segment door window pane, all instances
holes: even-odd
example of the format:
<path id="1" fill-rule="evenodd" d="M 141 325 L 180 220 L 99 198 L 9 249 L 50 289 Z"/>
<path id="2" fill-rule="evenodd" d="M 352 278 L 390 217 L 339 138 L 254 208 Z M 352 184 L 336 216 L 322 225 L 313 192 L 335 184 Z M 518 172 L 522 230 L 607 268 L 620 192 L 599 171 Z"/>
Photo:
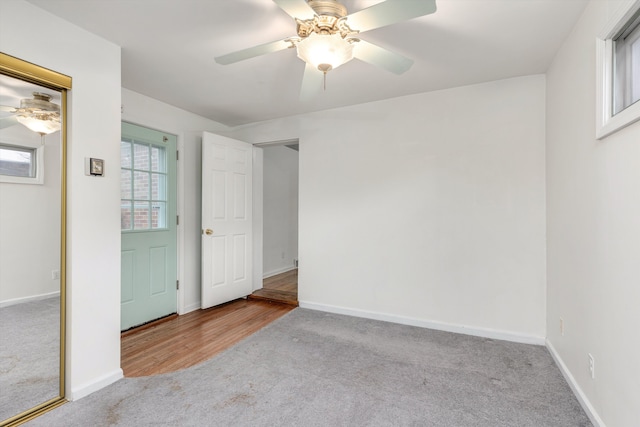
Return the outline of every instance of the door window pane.
<path id="1" fill-rule="evenodd" d="M 155 172 L 167 172 L 166 161 L 165 150 L 160 147 L 151 146 L 151 170 Z"/>
<path id="2" fill-rule="evenodd" d="M 132 230 L 132 216 L 131 201 L 121 201 L 121 230 Z"/>
<path id="3" fill-rule="evenodd" d="M 163 229 L 167 228 L 167 187 L 168 183 L 166 149 L 152 144 L 134 141 L 130 142 L 122 141 L 121 146 L 121 230 L 144 230 Z"/>
<path id="4" fill-rule="evenodd" d="M 137 200 L 134 204 L 134 229 L 138 230 L 143 229 L 148 229 L 150 224 L 150 207 L 149 202 L 137 202 Z"/>
<path id="5" fill-rule="evenodd" d="M 152 210 L 151 227 L 152 229 L 165 228 L 167 227 L 166 220 L 166 202 L 152 202 Z"/>
<path id="6" fill-rule="evenodd" d="M 134 171 L 134 199 L 139 200 L 149 200 L 149 189 L 150 181 L 148 172 L 144 172 Z"/>
<path id="7" fill-rule="evenodd" d="M 146 144 L 134 143 L 134 169 L 141 170 L 149 170 L 150 166 L 150 160 L 149 155 L 150 147 Z"/>
<path id="8" fill-rule="evenodd" d="M 132 171 L 125 169 L 121 169 L 121 199 L 132 199 Z"/>
<path id="9" fill-rule="evenodd" d="M 151 200 L 166 200 L 166 180 L 167 176 L 159 174 L 152 174 L 151 177 L 152 184 L 151 187 Z"/>
<path id="10" fill-rule="evenodd" d="M 131 169 L 132 167 L 132 155 L 131 151 L 132 145 L 130 142 L 125 141 L 121 141 L 121 167 Z"/>

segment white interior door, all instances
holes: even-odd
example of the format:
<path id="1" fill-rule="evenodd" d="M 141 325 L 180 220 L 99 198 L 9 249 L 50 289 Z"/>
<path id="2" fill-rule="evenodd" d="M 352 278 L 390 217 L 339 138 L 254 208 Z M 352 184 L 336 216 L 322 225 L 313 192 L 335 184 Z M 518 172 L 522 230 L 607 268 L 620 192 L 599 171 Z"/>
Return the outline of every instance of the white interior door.
<path id="1" fill-rule="evenodd" d="M 249 295 L 252 290 L 252 145 L 247 143 L 205 132 L 202 141 L 202 284 L 201 305 L 203 309 Z"/>

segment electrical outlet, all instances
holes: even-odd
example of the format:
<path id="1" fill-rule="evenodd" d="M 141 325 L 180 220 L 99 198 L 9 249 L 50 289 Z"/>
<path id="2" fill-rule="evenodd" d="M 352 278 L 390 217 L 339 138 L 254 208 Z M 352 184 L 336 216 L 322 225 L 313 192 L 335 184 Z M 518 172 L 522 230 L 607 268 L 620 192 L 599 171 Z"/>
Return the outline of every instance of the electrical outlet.
<path id="1" fill-rule="evenodd" d="M 590 374 L 592 379 L 595 379 L 595 367 L 594 358 L 592 354 L 588 353 L 589 367 Z"/>
<path id="2" fill-rule="evenodd" d="M 563 318 L 558 319 L 560 320 L 560 332 L 561 336 L 564 336 L 564 322 Z"/>
<path id="3" fill-rule="evenodd" d="M 59 270 L 52 270 L 51 275 L 52 280 L 58 280 L 60 279 L 60 275 Z"/>

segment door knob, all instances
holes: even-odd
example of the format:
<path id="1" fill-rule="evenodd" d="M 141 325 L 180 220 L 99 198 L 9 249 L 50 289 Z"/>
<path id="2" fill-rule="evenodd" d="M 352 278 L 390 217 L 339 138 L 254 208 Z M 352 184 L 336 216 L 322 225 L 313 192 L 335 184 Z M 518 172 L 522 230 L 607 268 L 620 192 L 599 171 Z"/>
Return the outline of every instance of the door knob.
<path id="1" fill-rule="evenodd" d="M 204 229 L 204 234 L 208 235 L 210 235 L 208 236 L 213 235 L 213 230 L 208 228 L 205 231 Z"/>

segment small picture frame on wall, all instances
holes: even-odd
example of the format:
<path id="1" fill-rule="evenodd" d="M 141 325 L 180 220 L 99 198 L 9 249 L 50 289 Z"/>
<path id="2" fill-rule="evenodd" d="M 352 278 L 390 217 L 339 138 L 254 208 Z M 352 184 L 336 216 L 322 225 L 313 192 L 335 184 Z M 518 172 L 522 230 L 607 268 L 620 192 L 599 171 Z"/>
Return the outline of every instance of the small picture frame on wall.
<path id="1" fill-rule="evenodd" d="M 95 176 L 103 176 L 104 174 L 104 159 L 90 158 L 89 161 L 89 171 L 90 175 Z"/>

